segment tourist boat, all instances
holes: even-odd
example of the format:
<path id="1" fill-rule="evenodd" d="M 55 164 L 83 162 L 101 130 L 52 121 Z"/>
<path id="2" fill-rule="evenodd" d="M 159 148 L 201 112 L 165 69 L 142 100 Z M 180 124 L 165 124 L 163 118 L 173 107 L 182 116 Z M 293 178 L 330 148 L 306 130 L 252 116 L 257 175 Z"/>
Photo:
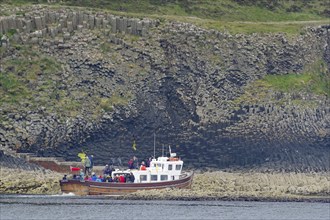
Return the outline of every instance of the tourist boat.
<path id="1" fill-rule="evenodd" d="M 151 159 L 150 166 L 143 169 L 136 169 L 120 170 L 118 169 L 112 172 L 112 178 L 122 175 L 126 175 L 132 172 L 135 178 L 134 183 L 107 182 L 85 181 L 74 179 L 61 180 L 60 183 L 61 189 L 63 193 L 73 193 L 76 195 L 122 195 L 138 191 L 139 190 L 146 190 L 170 188 L 190 188 L 193 180 L 193 171 L 187 172 L 182 171 L 183 165 L 183 161 L 178 158 L 175 153 L 170 153 L 170 157 L 159 157 L 157 159 Z"/>

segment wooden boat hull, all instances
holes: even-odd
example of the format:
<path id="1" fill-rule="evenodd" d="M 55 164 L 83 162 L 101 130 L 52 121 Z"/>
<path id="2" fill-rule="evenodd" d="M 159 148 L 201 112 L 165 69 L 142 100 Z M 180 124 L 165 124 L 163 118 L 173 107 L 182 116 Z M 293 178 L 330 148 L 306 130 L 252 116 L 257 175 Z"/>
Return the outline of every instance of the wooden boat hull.
<path id="1" fill-rule="evenodd" d="M 73 193 L 76 195 L 122 195 L 138 191 L 139 190 L 163 189 L 166 188 L 190 188 L 192 183 L 193 177 L 193 172 L 188 172 L 190 173 L 185 173 L 181 175 L 180 179 L 171 181 L 154 182 L 146 183 L 117 183 L 101 182 L 87 181 L 83 182 L 78 180 L 61 180 L 60 183 L 61 189 L 63 193 Z"/>

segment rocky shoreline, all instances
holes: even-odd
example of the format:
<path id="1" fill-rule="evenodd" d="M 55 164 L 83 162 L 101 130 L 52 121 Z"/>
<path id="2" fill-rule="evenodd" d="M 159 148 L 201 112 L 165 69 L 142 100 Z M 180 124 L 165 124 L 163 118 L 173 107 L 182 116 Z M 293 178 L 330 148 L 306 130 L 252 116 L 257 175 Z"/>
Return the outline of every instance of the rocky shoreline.
<path id="1" fill-rule="evenodd" d="M 199 171 L 195 174 L 192 189 L 171 189 L 140 191 L 127 195 L 116 197 L 110 197 L 114 199 L 146 200 L 197 200 L 201 201 L 205 200 L 248 201 L 279 201 L 312 202 L 330 202 L 330 190 L 329 186 L 330 182 L 329 173 L 263 173 L 254 171 L 248 172 L 230 172 L 216 171 L 203 173 Z M 61 194 L 59 182 L 63 174 L 47 170 L 27 170 L 7 168 L 2 167 L 0 175 L 0 194 L 38 194 L 57 195 Z"/>
<path id="2" fill-rule="evenodd" d="M 330 198 L 329 177 L 328 173 L 263 173 L 254 171 L 232 172 L 215 171 L 211 172 L 197 173 L 194 178 L 192 189 L 188 190 L 170 189 L 159 190 L 141 191 L 128 195 L 124 196 L 125 199 L 163 200 L 212 200 L 241 201 L 279 201 L 330 202 Z"/>
<path id="3" fill-rule="evenodd" d="M 59 181 L 63 176 L 63 174 L 55 172 L 48 170 L 43 170 L 33 171 L 29 170 L 17 169 L 5 168 L 1 167 L 0 178 L 0 194 L 48 194 L 46 195 L 60 194 L 60 188 Z"/>
<path id="4" fill-rule="evenodd" d="M 0 149 L 34 154 L 44 157 L 63 157 L 67 161 L 75 161 L 79 152 L 83 149 L 93 153 L 99 165 L 105 165 L 115 155 L 127 155 L 120 160 L 127 161 L 133 152 L 139 159 L 153 152 L 154 141 L 153 132 L 158 136 L 156 146 L 171 145 L 175 151 L 185 162 L 185 168 L 208 167 L 223 169 L 234 166 L 241 167 L 265 167 L 269 169 L 304 172 L 315 171 L 329 171 L 329 131 L 329 94 L 321 85 L 329 81 L 330 54 L 328 25 L 305 27 L 298 35 L 290 36 L 284 33 L 266 33 L 238 34 L 204 28 L 192 24 L 163 19 L 141 18 L 122 15 L 118 16 L 106 11 L 97 11 L 86 8 L 49 7 L 44 4 L 20 7 L 3 6 L 0 21 L 0 38 L 1 70 L 4 82 L 16 82 L 0 88 L 1 99 L 0 124 Z M 134 152 L 131 145 L 135 136 L 138 151 Z M 288 85 L 283 88 L 275 83 L 281 80 Z M 157 154 L 162 153 L 159 146 Z"/>

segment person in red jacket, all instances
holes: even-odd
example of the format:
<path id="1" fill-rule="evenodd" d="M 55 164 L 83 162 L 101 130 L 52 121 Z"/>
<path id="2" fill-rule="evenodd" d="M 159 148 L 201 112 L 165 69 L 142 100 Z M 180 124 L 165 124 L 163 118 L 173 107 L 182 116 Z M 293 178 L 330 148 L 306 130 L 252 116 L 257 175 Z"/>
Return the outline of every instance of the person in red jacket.
<path id="1" fill-rule="evenodd" d="M 126 181 L 125 177 L 123 176 L 125 175 L 120 175 L 119 178 L 119 182 L 121 183 L 125 183 Z"/>
<path id="2" fill-rule="evenodd" d="M 146 170 L 145 162 L 143 160 L 140 167 L 140 170 Z"/>

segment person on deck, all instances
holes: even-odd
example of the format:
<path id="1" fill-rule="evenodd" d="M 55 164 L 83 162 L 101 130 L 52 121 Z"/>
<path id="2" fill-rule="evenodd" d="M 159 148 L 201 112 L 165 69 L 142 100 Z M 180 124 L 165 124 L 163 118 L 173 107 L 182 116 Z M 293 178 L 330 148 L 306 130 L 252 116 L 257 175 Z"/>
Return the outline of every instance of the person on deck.
<path id="1" fill-rule="evenodd" d="M 97 177 L 95 173 L 93 172 L 91 177 L 92 181 L 96 181 Z"/>
<path id="2" fill-rule="evenodd" d="M 90 161 L 91 165 L 89 171 L 90 172 L 92 172 L 94 164 L 93 158 L 95 157 L 93 155 L 89 155 L 88 157 Z"/>
<path id="3" fill-rule="evenodd" d="M 151 157 L 150 157 L 146 159 L 146 167 L 150 167 L 150 163 L 152 159 Z"/>
<path id="4" fill-rule="evenodd" d="M 133 169 L 134 167 L 133 162 L 134 164 L 133 158 L 131 158 L 128 162 L 128 169 Z"/>
<path id="5" fill-rule="evenodd" d="M 119 175 L 118 174 L 114 177 L 113 182 L 119 182 Z"/>
<path id="6" fill-rule="evenodd" d="M 107 176 L 105 180 L 105 182 L 114 182 L 111 176 Z"/>
<path id="7" fill-rule="evenodd" d="M 125 177 L 123 176 L 125 175 L 120 175 L 119 178 L 119 182 L 121 183 L 125 183 L 126 181 Z"/>
<path id="8" fill-rule="evenodd" d="M 91 166 L 91 162 L 89 158 L 90 157 L 86 157 L 84 165 L 85 167 L 85 175 L 90 175 L 91 169 L 90 171 Z"/>
<path id="9" fill-rule="evenodd" d="M 103 178 L 101 175 L 98 177 L 97 176 L 96 182 L 102 182 Z"/>
<path id="10" fill-rule="evenodd" d="M 130 173 L 124 175 L 126 183 L 129 183 L 130 181 Z"/>
<path id="11" fill-rule="evenodd" d="M 103 175 L 106 176 L 111 175 L 111 170 L 108 164 L 106 164 L 104 169 L 103 170 Z"/>
<path id="12" fill-rule="evenodd" d="M 133 156 L 133 169 L 138 169 L 139 166 L 137 165 L 139 164 L 138 159 L 136 156 Z"/>
<path id="13" fill-rule="evenodd" d="M 145 162 L 143 160 L 140 167 L 140 170 L 146 170 Z"/>
<path id="14" fill-rule="evenodd" d="M 80 171 L 80 179 L 81 181 L 84 180 L 85 173 L 84 172 L 82 168 Z"/>
<path id="15" fill-rule="evenodd" d="M 133 183 L 134 183 L 135 179 L 134 175 L 131 171 L 128 177 L 128 182 Z"/>

